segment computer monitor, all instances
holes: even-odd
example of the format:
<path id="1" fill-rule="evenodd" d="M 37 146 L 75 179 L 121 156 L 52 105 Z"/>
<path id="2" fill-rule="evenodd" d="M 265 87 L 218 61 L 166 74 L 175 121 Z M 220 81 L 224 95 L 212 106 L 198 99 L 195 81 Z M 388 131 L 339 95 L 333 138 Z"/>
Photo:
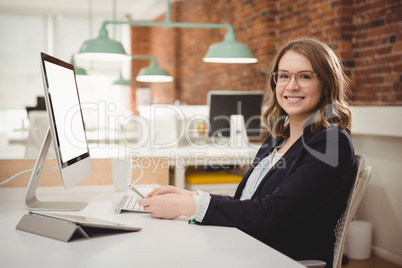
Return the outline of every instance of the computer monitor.
<path id="1" fill-rule="evenodd" d="M 252 138 L 256 139 L 260 138 L 262 134 L 261 129 L 261 114 L 264 95 L 263 91 L 209 91 L 207 98 L 207 103 L 209 107 L 209 136 L 212 137 L 220 137 L 218 136 L 230 137 L 230 115 L 243 115 L 248 138 Z"/>
<path id="2" fill-rule="evenodd" d="M 41 52 L 41 66 L 44 88 L 46 106 L 49 122 L 49 127 L 40 151 L 28 185 L 25 203 L 26 207 L 32 210 L 81 210 L 88 204 L 85 202 L 45 202 L 39 201 L 36 197 L 36 190 L 40 176 L 52 139 L 60 173 L 65 188 L 68 189 L 90 175 L 92 172 L 92 165 L 88 148 L 78 89 L 73 65 Z"/>

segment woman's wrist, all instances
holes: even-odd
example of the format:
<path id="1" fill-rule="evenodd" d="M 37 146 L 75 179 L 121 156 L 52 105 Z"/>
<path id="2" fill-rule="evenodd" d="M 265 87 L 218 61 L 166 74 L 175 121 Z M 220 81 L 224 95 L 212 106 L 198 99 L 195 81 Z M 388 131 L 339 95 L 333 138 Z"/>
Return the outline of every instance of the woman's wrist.
<path id="1" fill-rule="evenodd" d="M 192 217 L 196 212 L 197 208 L 194 200 L 192 196 L 186 196 L 186 201 L 182 203 L 184 204 L 182 216 L 183 215 L 187 217 Z"/>
<path id="2" fill-rule="evenodd" d="M 196 195 L 196 192 L 185 189 L 181 189 L 184 191 L 182 191 L 182 195 L 188 196 L 192 197 L 195 193 Z"/>

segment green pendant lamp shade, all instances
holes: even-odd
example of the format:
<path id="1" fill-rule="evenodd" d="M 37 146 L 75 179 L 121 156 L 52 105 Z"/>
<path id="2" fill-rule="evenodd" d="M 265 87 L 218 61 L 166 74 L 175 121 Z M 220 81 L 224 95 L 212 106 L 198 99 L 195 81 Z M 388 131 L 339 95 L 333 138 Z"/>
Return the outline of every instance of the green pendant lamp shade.
<path id="1" fill-rule="evenodd" d="M 120 73 L 119 79 L 114 81 L 113 84 L 114 85 L 125 86 L 129 86 L 129 88 L 132 84 L 130 80 L 127 80 L 123 78 L 122 73 Z"/>
<path id="2" fill-rule="evenodd" d="M 202 24 L 186 23 L 158 22 L 114 21 L 105 21 L 102 26 L 99 32 L 99 36 L 95 39 L 85 41 L 76 57 L 81 59 L 107 61 L 120 61 L 132 59 L 129 55 L 127 55 L 121 43 L 110 39 L 107 32 L 106 27 L 107 24 L 128 24 L 134 26 L 159 26 L 183 28 L 195 27 L 212 28 L 225 28 L 228 30 L 226 34 L 223 42 L 218 43 L 211 45 L 203 59 L 204 62 L 227 63 L 256 63 L 258 61 L 253 55 L 249 47 L 245 44 L 240 43 L 236 41 L 233 29 L 230 25 L 221 24 Z"/>
<path id="3" fill-rule="evenodd" d="M 245 63 L 243 64 L 255 63 L 258 61 L 253 55 L 250 49 L 247 45 L 237 42 L 235 38 L 234 32 L 229 30 L 226 34 L 223 42 L 217 43 L 210 46 L 206 54 L 203 59 L 204 62 L 225 63 Z"/>
<path id="4" fill-rule="evenodd" d="M 85 69 L 78 67 L 74 66 L 75 74 L 78 75 L 87 75 L 87 73 Z"/>
<path id="5" fill-rule="evenodd" d="M 103 27 L 102 27 L 97 38 L 85 41 L 76 57 L 80 59 L 106 61 L 115 61 L 130 60 L 131 58 L 126 53 L 121 43 L 110 39 L 108 36 L 107 30 Z"/>
<path id="6" fill-rule="evenodd" d="M 171 22 L 170 19 L 170 1 L 167 0 L 167 5 L 166 20 L 162 22 L 136 21 L 104 21 L 99 32 L 99 36 L 95 39 L 85 41 L 76 57 L 87 59 L 98 60 L 118 60 L 131 59 L 126 53 L 121 43 L 113 40 L 109 39 L 106 27 L 107 24 L 127 24 L 132 26 L 153 27 L 186 28 L 210 28 L 219 29 L 223 28 L 227 29 L 224 41 L 210 46 L 203 60 L 205 62 L 232 63 L 254 63 L 258 61 L 253 55 L 249 47 L 236 41 L 233 27 L 229 24 L 205 23 L 193 23 Z M 141 70 L 140 74 L 137 80 L 141 82 L 143 73 L 150 76 L 149 72 L 154 73 L 155 78 L 166 79 L 167 75 L 162 70 L 151 64 L 150 69 Z"/>
<path id="7" fill-rule="evenodd" d="M 74 55 L 72 56 L 71 57 L 70 64 L 73 65 L 74 69 L 76 75 L 87 75 L 87 73 L 85 69 L 81 68 L 76 66 L 74 59 Z"/>
<path id="8" fill-rule="evenodd" d="M 159 67 L 158 66 L 157 61 L 155 56 L 151 55 L 131 55 L 132 60 L 133 59 L 144 59 L 151 60 L 150 66 L 142 68 L 136 78 L 137 81 L 142 82 L 171 82 L 174 80 L 173 79 L 166 70 Z M 119 79 L 113 82 L 113 85 L 128 86 L 132 86 L 131 81 L 123 79 L 121 72 L 120 75 Z"/>
<path id="9" fill-rule="evenodd" d="M 171 77 L 165 69 L 159 68 L 156 61 L 154 57 L 152 57 L 150 66 L 142 68 L 136 78 L 137 81 L 142 82 L 171 82 L 173 81 L 173 77 Z"/>

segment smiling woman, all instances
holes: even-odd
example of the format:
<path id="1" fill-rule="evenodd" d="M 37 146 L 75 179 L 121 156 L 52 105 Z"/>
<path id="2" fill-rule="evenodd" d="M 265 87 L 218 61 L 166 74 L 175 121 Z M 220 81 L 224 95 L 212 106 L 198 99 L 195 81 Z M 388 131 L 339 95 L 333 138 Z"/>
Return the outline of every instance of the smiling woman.
<path id="1" fill-rule="evenodd" d="M 234 196 L 213 195 L 199 190 L 194 192 L 169 186 L 156 189 L 138 203 L 154 217 L 172 219 L 182 215 L 190 217 L 190 222 L 205 225 L 218 225 L 238 228 L 288 256 L 297 260 L 307 259 L 324 260 L 328 267 L 332 267 L 335 240 L 334 229 L 346 206 L 347 200 L 356 171 L 356 163 L 354 151 L 350 136 L 350 112 L 346 105 L 344 93 L 347 88 L 346 79 L 338 59 L 328 46 L 313 39 L 301 39 L 289 42 L 275 56 L 270 72 L 267 103 L 268 108 L 264 115 L 267 122 L 270 135 L 261 147 L 255 158 L 252 166 L 240 183 Z"/>
<path id="2" fill-rule="evenodd" d="M 290 134 L 289 124 L 291 116 L 288 112 L 294 112 L 294 108 L 311 105 L 309 115 L 314 114 L 309 122 L 311 131 L 316 132 L 335 123 L 342 128 L 347 130 L 350 135 L 351 127 L 351 114 L 348 107 L 347 98 L 350 89 L 350 82 L 340 61 L 333 51 L 326 44 L 314 39 L 302 39 L 291 41 L 281 48 L 273 59 L 270 70 L 270 76 L 268 80 L 268 91 L 266 97 L 266 104 L 268 108 L 265 112 L 263 117 L 266 118 L 269 131 L 272 135 L 279 137 L 288 138 Z"/>
<path id="3" fill-rule="evenodd" d="M 318 106 L 324 94 L 324 89 L 322 81 L 319 79 L 315 79 L 313 67 L 309 59 L 303 54 L 290 50 L 284 54 L 279 62 L 278 69 L 278 79 L 273 78 L 276 83 L 276 97 L 280 106 L 287 114 L 289 120 L 289 124 L 291 124 L 290 129 L 296 130 L 296 125 L 300 126 L 300 131 L 305 121 L 315 110 Z"/>

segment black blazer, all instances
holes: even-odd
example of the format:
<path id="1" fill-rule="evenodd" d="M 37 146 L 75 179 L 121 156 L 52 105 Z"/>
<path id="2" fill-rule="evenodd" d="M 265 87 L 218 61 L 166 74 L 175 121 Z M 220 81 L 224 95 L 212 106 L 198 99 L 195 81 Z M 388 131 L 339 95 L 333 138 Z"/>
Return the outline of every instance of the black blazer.
<path id="1" fill-rule="evenodd" d="M 353 147 L 350 137 L 347 132 L 336 127 L 332 127 L 313 134 L 307 129 L 303 134 L 288 150 L 284 155 L 262 180 L 251 200 L 238 200 L 252 171 L 259 161 L 272 152 L 282 139 L 277 140 L 271 136 L 265 141 L 256 156 L 252 166 L 240 183 L 234 197 L 211 195 L 211 200 L 203 221 L 198 224 L 218 225 L 236 227 L 290 257 L 297 260 L 306 259 L 313 259 L 327 261 L 327 267 L 332 267 L 335 240 L 334 229 L 338 219 L 344 210 L 357 169 Z"/>

